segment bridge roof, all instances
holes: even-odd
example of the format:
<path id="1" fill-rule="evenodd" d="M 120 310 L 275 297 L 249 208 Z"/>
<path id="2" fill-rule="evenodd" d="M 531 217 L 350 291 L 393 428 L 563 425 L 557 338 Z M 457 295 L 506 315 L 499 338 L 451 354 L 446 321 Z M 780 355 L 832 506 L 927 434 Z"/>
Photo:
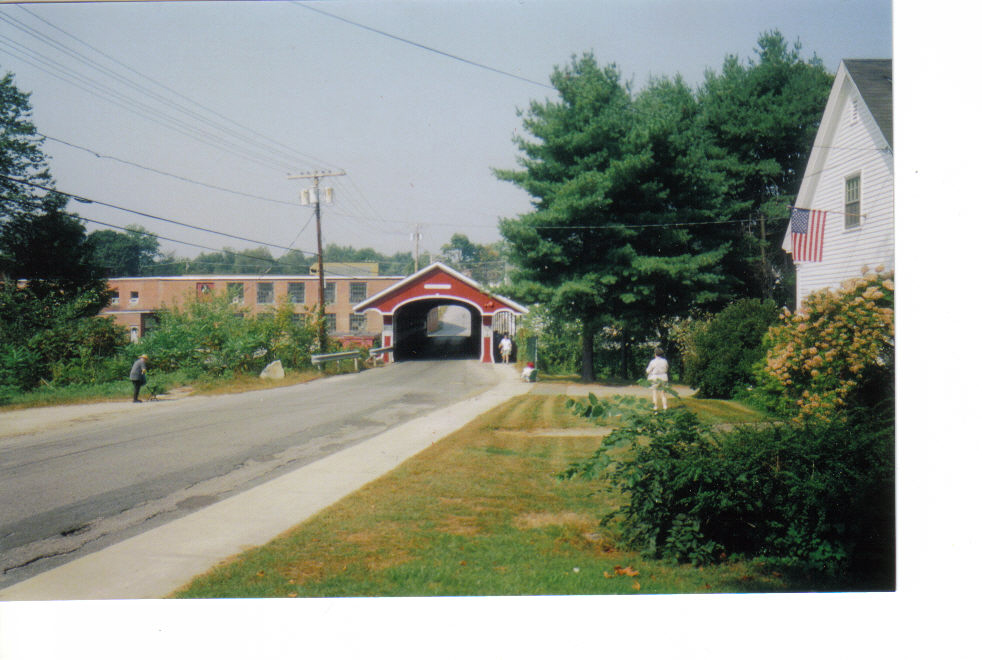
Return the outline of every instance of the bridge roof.
<path id="1" fill-rule="evenodd" d="M 462 300 L 470 302 L 481 309 L 484 316 L 490 316 L 499 311 L 507 310 L 517 314 L 524 314 L 528 312 L 527 308 L 502 296 L 489 292 L 477 282 L 444 264 L 437 262 L 413 274 L 354 306 L 353 311 L 362 312 L 372 309 L 388 315 L 405 302 L 424 299 L 436 300 L 445 298 L 449 303 Z"/>

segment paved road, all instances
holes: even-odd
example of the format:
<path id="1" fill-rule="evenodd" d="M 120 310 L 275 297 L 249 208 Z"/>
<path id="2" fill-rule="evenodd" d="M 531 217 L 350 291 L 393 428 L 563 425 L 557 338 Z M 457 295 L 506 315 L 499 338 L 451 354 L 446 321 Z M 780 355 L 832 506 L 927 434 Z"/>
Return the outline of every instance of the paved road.
<path id="1" fill-rule="evenodd" d="M 87 419 L 57 423 L 45 430 L 0 438 L 0 587 L 4 587 L 207 506 L 372 437 L 392 427 L 491 388 L 498 382 L 492 370 L 473 361 L 421 361 L 396 364 L 354 375 L 320 380 L 298 386 L 234 395 L 199 397 L 143 405 L 121 404 L 101 408 Z"/>

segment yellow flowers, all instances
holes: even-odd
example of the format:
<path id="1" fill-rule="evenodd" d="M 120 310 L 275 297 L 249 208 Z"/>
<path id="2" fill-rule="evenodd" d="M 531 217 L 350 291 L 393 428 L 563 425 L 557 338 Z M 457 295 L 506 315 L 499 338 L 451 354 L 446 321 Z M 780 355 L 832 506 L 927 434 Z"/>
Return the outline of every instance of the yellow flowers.
<path id="1" fill-rule="evenodd" d="M 808 417 L 829 418 L 837 410 L 848 404 L 863 382 L 863 374 L 870 370 L 892 364 L 894 344 L 893 282 L 891 274 L 878 270 L 846 282 L 836 291 L 824 290 L 816 292 L 804 301 L 798 314 L 782 314 L 781 323 L 769 330 L 766 340 L 768 352 L 762 366 L 765 380 L 770 381 L 771 389 L 780 391 L 781 398 L 798 410 L 795 417 L 800 420 Z"/>

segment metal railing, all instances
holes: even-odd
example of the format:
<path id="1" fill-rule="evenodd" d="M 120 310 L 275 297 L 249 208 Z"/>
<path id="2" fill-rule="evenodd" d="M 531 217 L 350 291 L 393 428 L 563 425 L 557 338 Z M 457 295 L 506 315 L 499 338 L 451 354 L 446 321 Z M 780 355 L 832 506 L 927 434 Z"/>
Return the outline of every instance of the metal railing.
<path id="1" fill-rule="evenodd" d="M 311 356 L 311 363 L 315 366 L 320 366 L 326 363 L 333 362 L 339 362 L 346 359 L 354 359 L 355 370 L 357 371 L 358 367 L 358 360 L 361 356 L 360 351 L 347 351 L 328 354 L 316 354 Z"/>

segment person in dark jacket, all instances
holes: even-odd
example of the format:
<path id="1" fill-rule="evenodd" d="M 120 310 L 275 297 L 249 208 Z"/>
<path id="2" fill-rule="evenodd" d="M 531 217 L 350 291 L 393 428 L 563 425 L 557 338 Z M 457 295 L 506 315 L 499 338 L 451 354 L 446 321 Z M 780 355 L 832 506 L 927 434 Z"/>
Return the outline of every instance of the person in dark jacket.
<path id="1" fill-rule="evenodd" d="M 141 388 L 146 382 L 146 374 L 148 362 L 148 356 L 144 354 L 139 356 L 132 366 L 130 374 L 130 379 L 133 384 L 134 391 L 133 394 L 133 402 L 140 403 L 139 394 Z"/>

